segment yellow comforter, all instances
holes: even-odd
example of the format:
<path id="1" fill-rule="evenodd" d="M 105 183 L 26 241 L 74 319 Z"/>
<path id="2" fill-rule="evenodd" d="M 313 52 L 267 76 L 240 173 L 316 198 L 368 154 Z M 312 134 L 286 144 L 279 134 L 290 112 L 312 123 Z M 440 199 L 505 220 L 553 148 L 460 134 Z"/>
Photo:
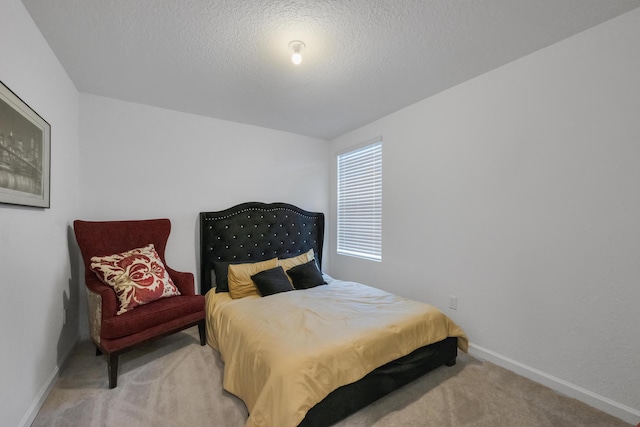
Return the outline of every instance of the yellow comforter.
<path id="1" fill-rule="evenodd" d="M 297 426 L 303 419 L 307 411 L 338 387 L 357 381 L 376 368 L 405 355 L 422 346 L 443 340 L 449 336 L 458 337 L 458 348 L 467 352 L 468 341 L 462 330 L 438 309 L 427 304 L 400 297 L 362 284 L 333 280 L 326 286 L 281 293 L 262 298 L 255 296 L 232 300 L 227 293 L 216 293 L 212 290 L 207 295 L 207 337 L 209 345 L 218 350 L 225 364 L 223 385 L 226 390 L 242 399 L 251 413 L 245 426 L 274 427 Z"/>

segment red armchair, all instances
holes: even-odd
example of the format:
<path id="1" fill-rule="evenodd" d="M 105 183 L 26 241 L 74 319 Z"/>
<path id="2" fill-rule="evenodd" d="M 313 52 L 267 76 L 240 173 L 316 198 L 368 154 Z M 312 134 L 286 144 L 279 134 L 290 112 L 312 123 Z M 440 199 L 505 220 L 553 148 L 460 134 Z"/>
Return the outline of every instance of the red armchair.
<path id="1" fill-rule="evenodd" d="M 109 385 L 109 389 L 117 386 L 118 358 L 120 354 L 144 342 L 171 334 L 196 325 L 199 327 L 200 345 L 206 345 L 204 295 L 195 295 L 194 274 L 175 271 L 166 265 L 165 256 L 165 248 L 170 233 L 171 225 L 169 219 L 156 219 L 152 220 L 99 222 L 78 220 L 74 221 L 74 230 L 85 265 L 85 280 L 87 292 L 90 335 L 97 349 L 97 355 L 103 353 L 107 354 Z M 90 268 L 92 257 L 113 255 L 149 245 L 153 244 L 168 274 L 179 291 L 181 295 L 162 298 L 117 315 L 118 308 L 118 299 L 113 288 L 103 283 Z"/>

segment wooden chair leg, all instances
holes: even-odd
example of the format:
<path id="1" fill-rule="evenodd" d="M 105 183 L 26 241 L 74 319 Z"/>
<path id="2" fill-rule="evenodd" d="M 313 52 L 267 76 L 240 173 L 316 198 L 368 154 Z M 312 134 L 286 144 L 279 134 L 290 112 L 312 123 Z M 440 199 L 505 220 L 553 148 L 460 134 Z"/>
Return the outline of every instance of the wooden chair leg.
<path id="1" fill-rule="evenodd" d="M 198 324 L 199 334 L 200 338 L 200 342 L 201 346 L 204 346 L 206 343 L 206 335 L 205 322 L 204 320 L 199 323 Z"/>
<path id="2" fill-rule="evenodd" d="M 117 385 L 118 366 L 119 358 L 117 354 L 110 353 L 108 356 L 108 366 L 109 388 L 111 389 L 115 388 Z"/>

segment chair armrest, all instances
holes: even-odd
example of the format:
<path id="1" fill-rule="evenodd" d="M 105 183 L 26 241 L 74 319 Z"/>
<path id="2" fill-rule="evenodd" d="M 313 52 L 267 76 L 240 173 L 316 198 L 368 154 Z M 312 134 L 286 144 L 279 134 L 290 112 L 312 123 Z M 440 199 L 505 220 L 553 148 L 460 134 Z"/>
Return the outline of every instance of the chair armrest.
<path id="1" fill-rule="evenodd" d="M 166 270 L 176 286 L 182 295 L 195 295 L 194 276 L 191 272 L 181 272 L 174 270 L 169 267 L 165 266 Z"/>
<path id="2" fill-rule="evenodd" d="M 112 288 L 106 285 L 94 274 L 86 274 L 85 279 L 86 285 L 89 291 L 100 295 L 102 303 L 102 318 L 110 318 L 116 316 L 118 305 L 116 293 Z"/>

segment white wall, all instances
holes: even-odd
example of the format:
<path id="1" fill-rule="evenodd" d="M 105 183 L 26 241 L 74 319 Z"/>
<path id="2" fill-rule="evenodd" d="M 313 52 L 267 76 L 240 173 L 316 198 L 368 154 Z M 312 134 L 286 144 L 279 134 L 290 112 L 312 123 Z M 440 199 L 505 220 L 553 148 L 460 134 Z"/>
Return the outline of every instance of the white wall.
<path id="1" fill-rule="evenodd" d="M 0 0 L 0 80 L 19 96 L 51 125 L 51 209 L 44 209 L 5 205 L 0 205 L 0 286 L 2 290 L 0 301 L 0 326 L 2 333 L 0 404 L 1 424 L 6 426 L 29 425 L 64 360 L 77 340 L 78 326 L 74 319 L 77 309 L 78 291 L 76 269 L 68 254 L 75 249 L 69 239 L 69 220 L 78 209 L 78 93 L 60 64 L 19 0 Z M 71 321 L 63 325 L 63 307 L 69 308 Z"/>
<path id="2" fill-rule="evenodd" d="M 438 305 L 466 330 L 477 354 L 492 356 L 495 361 L 529 374 L 634 423 L 640 421 L 640 77 L 640 13 L 639 9 L 460 85 L 331 141 L 332 154 L 382 134 L 383 138 L 383 263 L 376 263 L 335 255 L 335 238 L 332 242 L 330 273 L 337 277 L 361 281 Z M 448 295 L 458 296 L 458 311 L 448 310 Z"/>
<path id="3" fill-rule="evenodd" d="M 329 145 L 327 141 L 289 133 L 130 103 L 91 95 L 81 94 L 81 208 L 77 218 L 92 220 L 136 219 L 166 217 L 172 220 L 172 231 L 167 248 L 167 263 L 175 269 L 193 272 L 198 277 L 198 212 L 220 210 L 246 201 L 289 202 L 307 210 L 328 212 Z M 88 335 L 84 302 L 81 298 L 81 334 Z"/>

